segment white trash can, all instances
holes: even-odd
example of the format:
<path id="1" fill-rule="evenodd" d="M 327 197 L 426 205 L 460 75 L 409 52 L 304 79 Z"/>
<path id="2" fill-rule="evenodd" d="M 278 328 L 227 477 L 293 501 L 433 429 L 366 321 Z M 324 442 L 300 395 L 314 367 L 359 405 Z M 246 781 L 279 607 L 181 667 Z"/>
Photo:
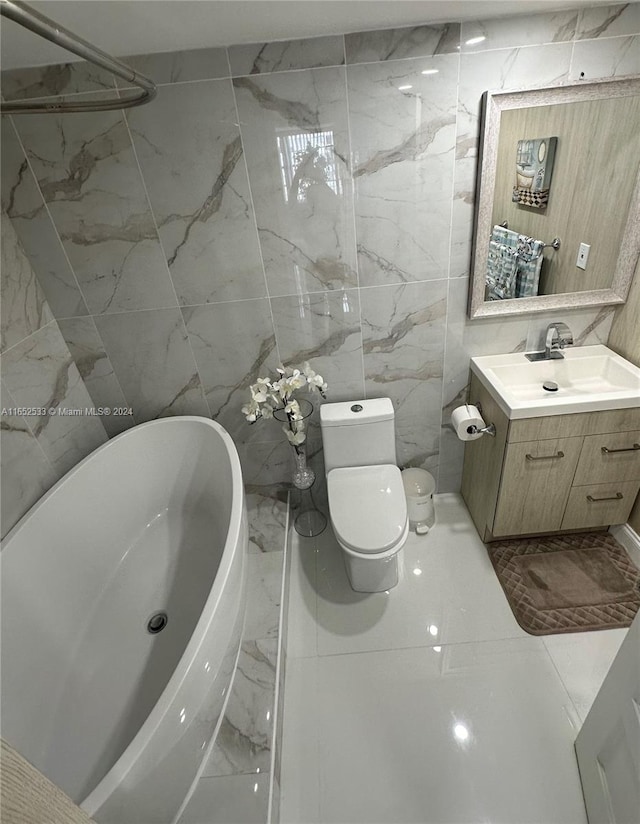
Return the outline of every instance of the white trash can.
<path id="1" fill-rule="evenodd" d="M 435 522 L 435 515 L 433 497 L 436 486 L 435 478 L 425 470 L 417 468 L 407 468 L 401 472 L 407 502 L 408 514 L 410 525 L 419 534 L 426 534 Z"/>

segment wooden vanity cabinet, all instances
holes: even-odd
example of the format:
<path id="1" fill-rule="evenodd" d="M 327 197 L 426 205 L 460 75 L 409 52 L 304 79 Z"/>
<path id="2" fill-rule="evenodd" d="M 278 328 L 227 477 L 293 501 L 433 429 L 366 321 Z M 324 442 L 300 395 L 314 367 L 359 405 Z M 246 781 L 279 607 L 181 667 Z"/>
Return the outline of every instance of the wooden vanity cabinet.
<path id="1" fill-rule="evenodd" d="M 510 421 L 472 372 L 468 402 L 481 405 L 484 421 L 496 425 L 496 438 L 485 435 L 480 439 L 465 443 L 462 494 L 482 540 L 489 541 L 522 535 L 545 534 L 608 526 L 626 522 L 640 487 L 640 408 L 523 419 Z"/>

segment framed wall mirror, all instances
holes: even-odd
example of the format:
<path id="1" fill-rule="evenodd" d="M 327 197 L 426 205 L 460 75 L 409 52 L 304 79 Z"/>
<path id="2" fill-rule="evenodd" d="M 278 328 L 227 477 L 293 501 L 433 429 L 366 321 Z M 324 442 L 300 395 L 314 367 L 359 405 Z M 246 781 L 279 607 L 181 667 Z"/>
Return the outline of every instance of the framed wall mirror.
<path id="1" fill-rule="evenodd" d="M 640 78 L 625 78 L 514 92 L 486 92 L 484 97 L 471 269 L 469 316 L 473 318 L 622 303 L 626 298 L 640 252 Z"/>

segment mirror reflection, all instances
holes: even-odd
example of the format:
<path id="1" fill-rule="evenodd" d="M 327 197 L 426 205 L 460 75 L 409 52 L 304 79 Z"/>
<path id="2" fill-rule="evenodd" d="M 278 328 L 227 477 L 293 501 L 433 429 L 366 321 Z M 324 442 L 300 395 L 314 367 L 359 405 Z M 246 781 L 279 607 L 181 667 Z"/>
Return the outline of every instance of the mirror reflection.
<path id="1" fill-rule="evenodd" d="M 634 189 L 640 151 L 640 97 L 587 101 L 510 110 L 501 113 L 492 222 L 492 229 L 486 276 L 486 300 L 527 297 L 610 288 Z"/>
<path id="2" fill-rule="evenodd" d="M 499 92 L 485 95 L 484 128 L 479 174 L 470 307 L 470 317 L 624 302 L 640 245 L 638 229 L 640 194 L 640 80 L 631 78 L 520 92 Z"/>

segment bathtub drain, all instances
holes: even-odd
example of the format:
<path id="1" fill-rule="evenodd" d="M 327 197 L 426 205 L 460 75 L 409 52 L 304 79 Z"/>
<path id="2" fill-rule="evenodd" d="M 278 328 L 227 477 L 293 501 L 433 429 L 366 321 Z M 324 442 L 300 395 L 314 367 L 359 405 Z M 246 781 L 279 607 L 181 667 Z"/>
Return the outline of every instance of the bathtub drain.
<path id="1" fill-rule="evenodd" d="M 147 623 L 147 631 L 151 634 L 156 634 L 162 631 L 166 626 L 168 621 L 168 617 L 166 613 L 162 611 L 160 611 L 153 614 L 149 619 Z"/>

